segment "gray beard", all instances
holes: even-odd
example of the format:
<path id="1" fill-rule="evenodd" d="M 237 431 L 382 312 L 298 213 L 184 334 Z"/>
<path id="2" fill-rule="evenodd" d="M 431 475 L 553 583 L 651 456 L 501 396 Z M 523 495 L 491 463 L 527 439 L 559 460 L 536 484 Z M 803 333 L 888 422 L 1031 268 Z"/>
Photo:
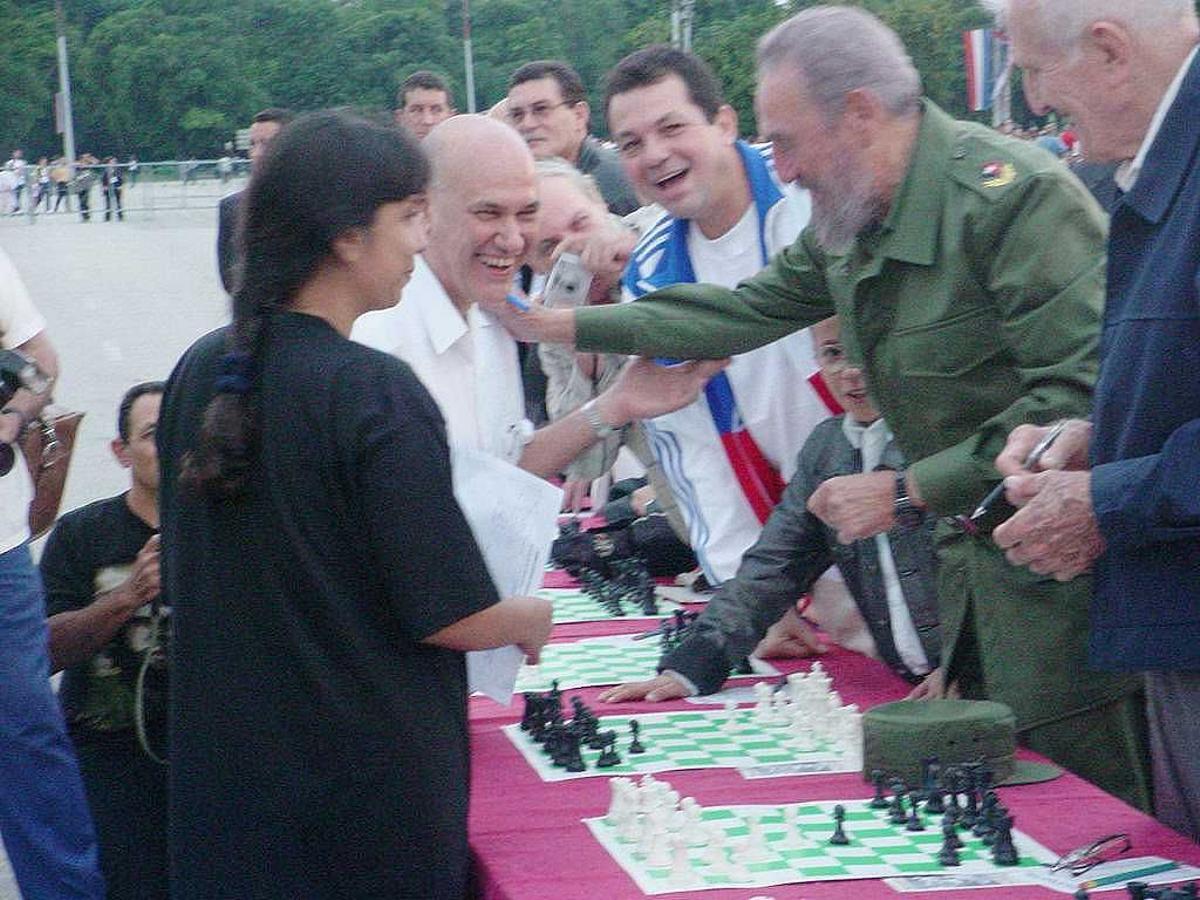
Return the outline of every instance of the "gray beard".
<path id="1" fill-rule="evenodd" d="M 880 206 L 879 200 L 873 194 L 870 175 L 863 170 L 851 171 L 844 184 L 836 186 L 835 199 L 827 205 L 814 194 L 812 198 L 813 208 L 810 227 L 819 246 L 827 253 L 841 255 L 847 252 L 859 234 L 879 220 Z"/>

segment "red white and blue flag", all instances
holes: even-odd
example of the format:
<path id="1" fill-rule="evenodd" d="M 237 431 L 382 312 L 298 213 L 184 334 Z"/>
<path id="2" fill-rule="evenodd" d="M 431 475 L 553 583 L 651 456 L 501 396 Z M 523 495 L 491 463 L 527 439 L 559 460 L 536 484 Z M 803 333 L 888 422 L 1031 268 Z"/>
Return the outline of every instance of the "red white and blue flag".
<path id="1" fill-rule="evenodd" d="M 983 111 L 991 108 L 993 103 L 993 89 L 997 74 L 994 70 L 994 43 L 997 37 L 992 29 L 977 29 L 963 32 L 964 59 L 967 78 L 967 98 L 968 108 L 972 111 Z"/>

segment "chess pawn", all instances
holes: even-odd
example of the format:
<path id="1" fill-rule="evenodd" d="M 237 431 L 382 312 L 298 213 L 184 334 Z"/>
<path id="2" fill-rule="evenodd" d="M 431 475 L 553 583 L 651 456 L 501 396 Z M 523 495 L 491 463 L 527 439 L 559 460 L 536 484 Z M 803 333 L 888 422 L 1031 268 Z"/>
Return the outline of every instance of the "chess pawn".
<path id="1" fill-rule="evenodd" d="M 702 857 L 702 862 L 712 867 L 716 871 L 721 871 L 726 867 L 728 862 L 725 849 L 726 835 L 724 829 L 717 825 L 710 825 L 707 832 L 707 845 Z"/>
<path id="2" fill-rule="evenodd" d="M 671 859 L 671 867 L 669 877 L 672 882 L 678 883 L 685 882 L 689 883 L 695 880 L 696 876 L 690 862 L 687 843 L 683 838 L 677 835 L 671 839 L 670 845 Z"/>
<path id="3" fill-rule="evenodd" d="M 947 843 L 951 843 L 956 850 L 961 849 L 964 845 L 958 835 L 957 828 L 955 822 L 948 812 L 944 817 L 942 823 L 942 829 Z"/>
<path id="4" fill-rule="evenodd" d="M 653 868 L 662 868 L 671 865 L 671 858 L 668 837 L 665 831 L 657 831 L 652 838 L 646 860 L 646 865 Z"/>
<path id="5" fill-rule="evenodd" d="M 871 774 L 871 778 L 874 789 L 874 796 L 868 806 L 873 809 L 887 809 L 889 804 L 885 796 L 884 782 L 885 778 L 883 771 L 878 769 L 874 769 Z"/>
<path id="6" fill-rule="evenodd" d="M 906 823 L 906 830 L 911 832 L 924 831 L 925 826 L 919 815 L 919 797 L 914 793 L 909 799 L 911 804 L 911 811 Z"/>
<path id="7" fill-rule="evenodd" d="M 833 816 L 835 823 L 835 831 L 828 840 L 829 845 L 842 846 L 848 845 L 850 841 L 843 829 L 843 823 L 845 816 L 845 809 L 840 803 L 833 808 Z"/>
<path id="8" fill-rule="evenodd" d="M 631 741 L 627 752 L 635 755 L 645 753 L 645 748 L 639 740 L 640 723 L 635 719 L 631 719 L 629 723 L 629 727 L 631 735 Z"/>
<path id="9" fill-rule="evenodd" d="M 722 725 L 722 730 L 729 734 L 735 733 L 739 730 L 738 717 L 738 708 L 736 702 L 732 700 L 726 700 L 724 707 L 726 717 Z"/>
<path id="10" fill-rule="evenodd" d="M 942 825 L 944 839 L 942 847 L 938 855 L 938 861 L 943 866 L 951 867 L 961 865 L 958 850 L 961 845 L 955 824 L 947 823 Z"/>

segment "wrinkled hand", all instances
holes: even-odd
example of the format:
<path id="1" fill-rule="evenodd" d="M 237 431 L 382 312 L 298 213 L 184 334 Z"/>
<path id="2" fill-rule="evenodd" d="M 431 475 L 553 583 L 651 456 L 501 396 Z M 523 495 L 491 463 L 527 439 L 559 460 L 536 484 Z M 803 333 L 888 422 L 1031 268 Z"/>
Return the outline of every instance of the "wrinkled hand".
<path id="1" fill-rule="evenodd" d="M 910 693 L 905 699 L 910 700 L 926 700 L 959 699 L 960 695 L 957 683 L 945 684 L 944 668 L 938 667 L 928 673 L 922 681 Z"/>
<path id="2" fill-rule="evenodd" d="M 778 621 L 772 625 L 751 655 L 761 659 L 778 658 L 802 658 L 825 653 L 828 649 L 811 623 L 804 619 L 793 607 Z"/>
<path id="3" fill-rule="evenodd" d="M 125 584 L 129 595 L 131 608 L 136 609 L 157 599 L 161 593 L 160 536 L 156 534 L 151 536 L 139 551 L 131 568 L 131 573 Z"/>
<path id="4" fill-rule="evenodd" d="M 590 233 L 569 235 L 563 239 L 553 253 L 553 259 L 557 260 L 563 253 L 573 253 L 579 256 L 583 266 L 601 281 L 611 283 L 622 275 L 637 242 L 637 235 L 628 227 L 612 223 L 609 227 L 595 228 Z"/>
<path id="5" fill-rule="evenodd" d="M 646 485 L 636 489 L 631 495 L 630 500 L 632 509 L 636 516 L 641 517 L 647 515 L 649 506 L 655 501 L 656 497 L 655 488 L 651 485 Z"/>
<path id="6" fill-rule="evenodd" d="M 525 629 L 525 636 L 516 645 L 523 652 L 529 665 L 537 665 L 540 660 L 540 652 L 549 639 L 552 627 L 553 603 L 545 598 L 524 598 L 527 602 Z"/>
<path id="7" fill-rule="evenodd" d="M 0 415 L 0 444 L 15 444 L 20 436 L 22 431 L 20 419 L 17 415 L 11 414 L 6 415 Z"/>
<path id="8" fill-rule="evenodd" d="M 573 343 L 574 327 L 573 311 L 569 309 L 548 309 L 541 304 L 539 298 L 528 298 L 523 301 L 528 306 L 528 310 L 521 310 L 505 299 L 479 300 L 479 307 L 494 316 L 516 340 L 529 343 L 548 342 Z M 571 335 L 569 341 L 564 335 Z"/>
<path id="9" fill-rule="evenodd" d="M 888 531 L 895 524 L 895 473 L 888 471 L 833 477 L 822 483 L 810 497 L 807 506 L 810 511 L 828 525 L 836 530 L 838 539 L 844 545 Z"/>
<path id="10" fill-rule="evenodd" d="M 692 361 L 665 366 L 646 358 L 638 358 L 624 368 L 614 384 L 597 398 L 597 406 L 603 420 L 618 427 L 636 420 L 652 418 L 677 410 L 692 402 L 710 379 L 729 364 L 729 359 Z"/>
<path id="11" fill-rule="evenodd" d="M 582 509 L 584 500 L 588 495 L 591 482 L 584 480 L 569 480 L 563 484 L 563 500 L 561 508 L 563 512 L 577 513 Z"/>
<path id="12" fill-rule="evenodd" d="M 1066 427 L 1035 465 L 1033 471 L 1062 470 L 1082 470 L 1088 468 L 1088 453 L 1091 437 L 1091 423 L 1085 420 L 1070 420 Z M 1026 425 L 1019 426 L 1010 433 L 1003 451 L 996 457 L 995 464 L 998 471 L 1004 476 L 1025 474 L 1024 460 L 1050 430 L 1049 426 Z"/>
<path id="13" fill-rule="evenodd" d="M 1105 546 L 1091 503 L 1090 472 L 1049 471 L 1035 474 L 1009 476 L 1005 481 L 1007 500 L 1020 510 L 993 531 L 993 539 L 1004 550 L 1009 561 L 1015 565 L 1025 566 L 1038 575 L 1049 575 L 1060 581 L 1067 581 L 1090 570 L 1094 560 L 1104 552 Z"/>
<path id="14" fill-rule="evenodd" d="M 643 700 L 650 702 L 657 702 L 677 699 L 688 696 L 689 692 L 681 682 L 669 675 L 663 674 L 651 680 L 620 685 L 606 690 L 599 695 L 599 701 L 609 703 Z"/>

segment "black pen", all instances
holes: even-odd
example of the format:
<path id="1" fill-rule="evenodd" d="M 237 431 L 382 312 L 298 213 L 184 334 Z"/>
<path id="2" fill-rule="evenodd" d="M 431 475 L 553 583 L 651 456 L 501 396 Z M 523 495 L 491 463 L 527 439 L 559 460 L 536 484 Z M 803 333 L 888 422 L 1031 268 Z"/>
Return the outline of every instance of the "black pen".
<path id="1" fill-rule="evenodd" d="M 1067 420 L 1061 420 L 1055 424 L 1045 436 L 1036 444 L 1025 458 L 1022 464 L 1025 469 L 1030 470 L 1050 448 L 1067 426 Z M 968 521 L 974 522 L 987 513 L 992 504 L 1004 493 L 1004 480 L 1001 480 L 985 497 L 970 516 Z"/>

